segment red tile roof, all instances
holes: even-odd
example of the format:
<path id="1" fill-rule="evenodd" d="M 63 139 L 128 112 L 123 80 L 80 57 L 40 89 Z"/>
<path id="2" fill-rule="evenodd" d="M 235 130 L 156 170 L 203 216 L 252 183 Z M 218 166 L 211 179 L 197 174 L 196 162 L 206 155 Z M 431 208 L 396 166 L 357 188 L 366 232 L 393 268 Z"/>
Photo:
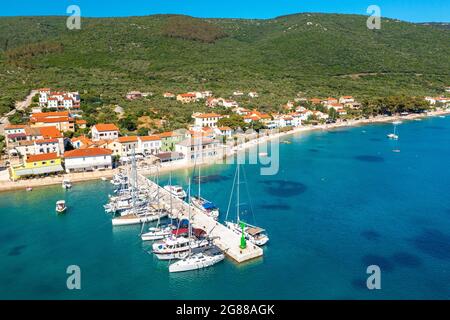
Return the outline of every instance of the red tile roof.
<path id="1" fill-rule="evenodd" d="M 106 155 L 110 155 L 112 154 L 112 150 L 103 148 L 89 148 L 87 149 L 77 149 L 65 152 L 64 154 L 64 158 L 69 158 L 86 157 L 101 156 Z"/>
<path id="2" fill-rule="evenodd" d="M 26 125 L 16 125 L 10 124 L 4 127 L 5 130 L 12 129 L 22 129 L 26 128 Z"/>
<path id="3" fill-rule="evenodd" d="M 67 117 L 69 116 L 69 112 L 67 111 L 57 111 L 53 112 L 45 112 L 35 113 L 30 116 L 33 117 L 39 117 L 37 118 L 44 117 Z"/>
<path id="4" fill-rule="evenodd" d="M 119 131 L 119 130 L 116 125 L 112 124 L 97 124 L 93 126 L 97 129 L 96 130 L 100 132 L 105 131 Z"/>
<path id="5" fill-rule="evenodd" d="M 58 129 L 56 127 L 52 126 L 47 126 L 45 127 L 39 127 L 40 134 L 46 139 L 49 138 L 61 138 L 62 136 L 62 135 Z"/>
<path id="6" fill-rule="evenodd" d="M 202 113 L 204 114 L 200 114 L 194 115 L 194 118 L 207 118 L 222 117 L 222 115 L 215 113 Z"/>
<path id="7" fill-rule="evenodd" d="M 39 144 L 55 143 L 58 143 L 58 139 L 38 139 L 34 141 L 36 142 L 34 143 Z"/>
<path id="8" fill-rule="evenodd" d="M 120 137 L 116 140 L 118 140 L 118 142 L 123 143 L 132 142 L 136 142 L 138 141 L 137 136 L 123 136 L 125 137 Z"/>
<path id="9" fill-rule="evenodd" d="M 142 141 L 157 141 L 162 139 L 160 137 L 156 135 L 151 135 L 153 136 L 142 136 L 138 138 Z"/>
<path id="10" fill-rule="evenodd" d="M 27 163 L 34 162 L 50 160 L 59 159 L 59 158 L 57 155 L 57 153 L 45 153 L 47 154 L 32 155 L 28 155 L 26 161 Z"/>

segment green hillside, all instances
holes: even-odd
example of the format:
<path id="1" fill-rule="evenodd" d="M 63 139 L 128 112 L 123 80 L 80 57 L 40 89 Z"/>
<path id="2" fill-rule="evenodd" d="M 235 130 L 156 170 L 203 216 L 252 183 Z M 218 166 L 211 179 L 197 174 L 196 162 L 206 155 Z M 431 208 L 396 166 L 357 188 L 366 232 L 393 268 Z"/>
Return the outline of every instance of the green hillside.
<path id="1" fill-rule="evenodd" d="M 310 96 L 322 96 L 351 94 L 359 98 L 402 94 L 411 95 L 440 94 L 444 86 L 450 85 L 450 30 L 426 25 L 414 24 L 383 18 L 381 30 L 367 30 L 366 17 L 354 15 L 298 14 L 267 20 L 219 19 L 199 19 L 183 16 L 164 15 L 124 18 L 83 18 L 81 30 L 67 30 L 65 17 L 0 17 L 0 104 L 3 112 L 14 99 L 19 99 L 26 95 L 29 89 L 41 86 L 81 91 L 88 100 L 97 101 L 96 108 L 103 104 L 119 104 L 131 113 L 148 114 L 150 109 L 159 115 L 179 117 L 178 121 L 188 118 L 193 106 L 180 106 L 175 101 L 162 100 L 161 93 L 167 91 L 210 90 L 227 98 L 235 90 L 260 92 L 260 98 L 241 101 L 248 106 L 275 108 L 300 92 Z M 156 96 L 142 101 L 126 102 L 123 95 L 129 90 L 152 91 Z M 107 119 L 110 112 L 104 112 Z"/>

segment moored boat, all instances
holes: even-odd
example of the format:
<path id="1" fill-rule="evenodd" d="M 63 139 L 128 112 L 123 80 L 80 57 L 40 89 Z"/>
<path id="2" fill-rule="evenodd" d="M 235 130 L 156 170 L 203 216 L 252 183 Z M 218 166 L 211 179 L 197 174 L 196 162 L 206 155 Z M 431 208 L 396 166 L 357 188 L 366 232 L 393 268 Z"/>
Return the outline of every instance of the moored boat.
<path id="1" fill-rule="evenodd" d="M 68 189 L 72 188 L 72 184 L 70 180 L 68 179 L 64 179 L 62 182 L 62 186 L 64 189 Z"/>
<path id="2" fill-rule="evenodd" d="M 56 211 L 58 214 L 65 213 L 67 209 L 65 202 L 65 200 L 58 200 L 56 203 Z"/>
<path id="3" fill-rule="evenodd" d="M 177 185 L 168 185 L 164 186 L 164 189 L 168 191 L 173 195 L 183 200 L 186 198 L 186 193 L 181 186 Z"/>
<path id="4" fill-rule="evenodd" d="M 225 259 L 225 257 L 222 251 L 218 247 L 214 246 L 211 246 L 199 252 L 190 254 L 185 258 L 181 260 L 177 261 L 173 263 L 169 266 L 169 272 L 182 272 L 196 270 L 206 268 L 216 264 Z"/>

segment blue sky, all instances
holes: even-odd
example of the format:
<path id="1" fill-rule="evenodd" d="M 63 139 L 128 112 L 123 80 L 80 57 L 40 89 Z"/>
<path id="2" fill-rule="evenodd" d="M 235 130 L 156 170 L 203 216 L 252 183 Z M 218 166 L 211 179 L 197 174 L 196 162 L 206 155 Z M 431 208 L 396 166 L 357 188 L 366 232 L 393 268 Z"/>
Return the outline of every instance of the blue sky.
<path id="1" fill-rule="evenodd" d="M 374 4 L 380 6 L 382 16 L 414 22 L 437 21 L 450 22 L 450 0 L 10 0 L 3 3 L 0 12 L 0 16 L 37 15 L 66 15 L 66 8 L 73 3 L 80 6 L 82 16 L 93 17 L 118 16 L 146 15 L 160 13 L 170 13 L 185 14 L 197 17 L 254 18 L 270 18 L 287 14 L 303 12 L 346 13 L 365 14 L 368 6 Z"/>

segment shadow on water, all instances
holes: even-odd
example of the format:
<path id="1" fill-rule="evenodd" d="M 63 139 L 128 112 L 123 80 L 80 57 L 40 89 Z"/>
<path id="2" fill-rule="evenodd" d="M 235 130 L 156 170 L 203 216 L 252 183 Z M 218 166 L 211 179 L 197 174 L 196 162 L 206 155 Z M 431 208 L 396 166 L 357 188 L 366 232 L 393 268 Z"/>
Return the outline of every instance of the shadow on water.
<path id="1" fill-rule="evenodd" d="M 271 180 L 267 181 L 259 181 L 265 185 L 265 191 L 270 194 L 274 196 L 281 197 L 292 197 L 304 193 L 307 189 L 306 185 L 299 182 L 284 180 Z"/>
<path id="2" fill-rule="evenodd" d="M 19 245 L 14 247 L 9 251 L 8 256 L 17 256 L 21 254 L 23 250 L 28 246 L 26 245 Z"/>
<path id="3" fill-rule="evenodd" d="M 367 290 L 367 285 L 366 280 L 362 279 L 355 279 L 351 281 L 352 286 L 356 289 L 365 290 Z"/>
<path id="4" fill-rule="evenodd" d="M 378 163 L 383 162 L 384 162 L 384 158 L 379 156 L 367 155 L 358 155 L 360 156 L 356 156 L 353 158 L 359 161 L 366 162 Z"/>
<path id="5" fill-rule="evenodd" d="M 420 258 L 414 255 L 410 254 L 406 252 L 397 252 L 392 255 L 392 260 L 397 264 L 406 267 L 416 268 L 422 265 L 422 262 Z"/>
<path id="6" fill-rule="evenodd" d="M 450 236 L 441 232 L 441 231 L 434 229 L 423 230 L 422 234 L 419 235 L 410 240 L 413 246 L 420 251 L 429 255 L 435 258 L 446 260 L 450 260 Z"/>
<path id="7" fill-rule="evenodd" d="M 362 232 L 361 231 L 361 236 L 367 240 L 372 241 L 378 240 L 381 236 L 379 233 L 373 230 L 366 230 Z"/>
<path id="8" fill-rule="evenodd" d="M 362 258 L 362 262 L 365 268 L 366 267 L 372 265 L 376 265 L 380 267 L 381 271 L 389 272 L 393 271 L 394 267 L 394 265 L 386 258 L 378 255 L 374 255 L 370 254 L 366 255 Z"/>
<path id="9" fill-rule="evenodd" d="M 312 148 L 308 149 L 308 151 L 315 153 L 321 152 L 320 151 L 320 150 Z"/>
<path id="10" fill-rule="evenodd" d="M 214 183 L 226 181 L 230 180 L 232 178 L 229 176 L 220 175 L 216 174 L 212 174 L 214 175 L 209 175 L 198 177 L 200 176 L 195 176 L 192 181 L 194 185 L 195 184 L 198 184 L 199 182 L 204 183 Z"/>

